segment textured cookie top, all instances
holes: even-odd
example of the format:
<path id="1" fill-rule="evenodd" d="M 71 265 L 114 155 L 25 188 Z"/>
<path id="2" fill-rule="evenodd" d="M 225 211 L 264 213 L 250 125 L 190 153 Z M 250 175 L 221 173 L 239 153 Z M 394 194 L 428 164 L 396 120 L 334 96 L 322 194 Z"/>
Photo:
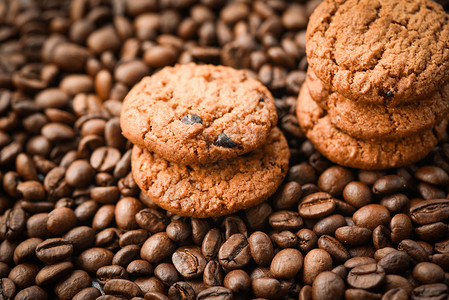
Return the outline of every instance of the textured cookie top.
<path id="1" fill-rule="evenodd" d="M 158 205 L 165 209 L 184 216 L 192 216 L 201 218 L 229 214 L 241 209 L 245 209 L 260 203 L 274 193 L 283 180 L 287 172 L 290 154 L 286 140 L 279 128 L 274 128 L 270 134 L 265 145 L 245 155 L 204 165 L 184 165 L 167 161 L 157 154 L 135 146 L 132 153 L 132 171 L 134 179 L 141 189 Z"/>
<path id="2" fill-rule="evenodd" d="M 444 119 L 433 128 L 414 135 L 394 140 L 386 140 L 368 141 L 355 138 L 345 133 L 337 128 L 331 123 L 329 115 L 313 100 L 308 90 L 307 85 L 303 85 L 298 99 L 297 112 L 298 121 L 307 137 L 319 152 L 330 160 L 341 165 L 356 168 L 372 170 L 385 169 L 407 165 L 415 162 L 423 158 L 429 153 L 442 137 L 448 123 L 448 119 Z"/>
<path id="3" fill-rule="evenodd" d="M 325 0 L 312 14 L 308 23 L 306 48 L 309 65 L 321 80 L 332 87 L 339 93 L 351 99 L 373 103 L 390 103 L 395 104 L 413 101 L 425 97 L 449 80 L 449 18 L 440 5 L 430 0 Z"/>
<path id="4" fill-rule="evenodd" d="M 167 160 L 188 164 L 208 163 L 237 156 L 253 150 L 262 145 L 277 122 L 277 116 L 273 97 L 266 87 L 259 82 L 246 76 L 244 72 L 227 67 L 220 66 L 188 64 L 167 67 L 150 77 L 146 77 L 131 90 L 124 100 L 121 117 L 121 125 L 124 135 L 133 143 L 160 155 Z"/>
<path id="5" fill-rule="evenodd" d="M 353 137 L 366 140 L 375 139 L 389 140 L 405 137 L 419 133 L 424 130 L 430 129 L 447 117 L 449 112 L 449 84 L 447 84 L 426 99 L 412 103 L 408 103 L 392 107 L 385 105 L 375 105 L 354 101 L 347 98 L 326 88 L 309 68 L 306 82 L 311 96 L 328 114 L 331 122 L 334 126 Z"/>

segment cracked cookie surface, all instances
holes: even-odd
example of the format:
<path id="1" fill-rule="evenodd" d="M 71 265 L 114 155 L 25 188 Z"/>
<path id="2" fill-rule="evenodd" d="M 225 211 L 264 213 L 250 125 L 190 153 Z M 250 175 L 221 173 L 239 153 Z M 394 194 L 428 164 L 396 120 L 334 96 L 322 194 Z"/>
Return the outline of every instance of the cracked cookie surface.
<path id="1" fill-rule="evenodd" d="M 146 77 L 130 90 L 124 101 L 121 116 L 121 127 L 124 135 L 133 143 L 158 154 L 167 160 L 187 164 L 203 164 L 238 156 L 260 147 L 265 141 L 271 130 L 277 124 L 277 116 L 273 98 L 269 90 L 258 81 L 246 76 L 245 72 L 222 66 L 198 65 L 192 63 L 163 69 L 150 77 Z"/>
<path id="2" fill-rule="evenodd" d="M 425 157 L 440 140 L 446 128 L 448 121 L 444 120 L 433 128 L 422 132 L 422 133 L 395 140 L 386 141 L 382 140 L 372 141 L 366 141 L 352 137 L 338 129 L 331 123 L 329 115 L 313 100 L 308 90 L 307 85 L 303 85 L 298 99 L 297 110 L 297 115 L 300 125 L 307 137 L 313 144 L 318 151 L 330 160 L 340 165 L 368 170 L 385 169 L 402 166 L 413 163 Z"/>
<path id="3" fill-rule="evenodd" d="M 242 209 L 251 207 L 265 200 L 274 193 L 285 177 L 288 167 L 290 154 L 287 142 L 281 131 L 276 126 L 268 136 L 266 144 L 255 150 L 242 156 L 203 165 L 185 165 L 167 161 L 160 156 L 145 149 L 134 146 L 132 154 L 132 174 L 137 184 L 149 197 L 155 203 L 165 209 L 183 216 L 189 216 L 202 218 L 230 214 Z"/>
<path id="4" fill-rule="evenodd" d="M 410 136 L 432 128 L 437 124 L 448 117 L 449 109 L 449 83 L 430 96 L 427 100 L 423 100 L 412 103 L 402 104 L 397 106 L 377 105 L 356 102 L 332 91 L 322 83 L 309 68 L 307 75 L 306 84 L 313 99 L 320 106 L 327 111 L 331 123 L 337 128 L 355 138 L 367 140 L 374 139 L 390 140 Z"/>
<path id="5" fill-rule="evenodd" d="M 323 82 L 345 97 L 358 101 L 376 104 L 388 103 L 392 105 L 409 102 L 427 97 L 449 80 L 449 18 L 440 5 L 430 0 L 325 0 L 311 15 L 307 30 L 307 45 L 306 49 L 309 65 Z"/>

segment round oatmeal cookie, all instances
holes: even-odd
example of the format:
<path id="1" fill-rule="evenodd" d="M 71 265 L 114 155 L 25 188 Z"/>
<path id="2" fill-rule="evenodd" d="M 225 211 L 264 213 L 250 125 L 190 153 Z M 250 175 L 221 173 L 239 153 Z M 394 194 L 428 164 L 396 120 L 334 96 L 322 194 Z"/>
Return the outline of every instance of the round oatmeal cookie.
<path id="1" fill-rule="evenodd" d="M 433 94 L 426 100 L 417 101 L 416 103 L 407 103 L 391 107 L 387 105 L 376 105 L 357 102 L 329 90 L 315 75 L 313 71 L 309 70 L 307 76 L 306 82 L 311 96 L 320 107 L 327 111 L 331 123 L 337 128 L 349 135 L 357 139 L 368 140 L 374 139 L 391 140 L 411 136 L 432 128 L 444 119 L 448 117 L 449 111 L 449 84 L 447 84 Z"/>
<path id="2" fill-rule="evenodd" d="M 121 127 L 124 135 L 133 143 L 158 154 L 167 160 L 185 164 L 203 164 L 238 156 L 260 147 L 265 141 L 271 130 L 277 124 L 277 116 L 273 97 L 267 88 L 258 81 L 247 76 L 245 72 L 222 66 L 190 64 L 167 67 L 150 77 L 146 77 L 130 90 L 124 101 L 121 116 Z"/>
<path id="3" fill-rule="evenodd" d="M 323 82 L 345 97 L 358 101 L 376 104 L 388 103 L 394 105 L 426 98 L 449 80 L 449 18 L 440 5 L 431 0 L 326 0 L 321 3 L 310 17 L 306 35 L 307 55 L 309 65 Z"/>
<path id="4" fill-rule="evenodd" d="M 137 184 L 153 202 L 167 210 L 180 215 L 202 218 L 225 215 L 254 206 L 265 200 L 274 193 L 285 177 L 288 167 L 290 154 L 286 140 L 279 128 L 274 128 L 269 135 L 266 144 L 259 148 L 242 156 L 213 163 L 200 165 L 185 165 L 167 161 L 157 154 L 134 145 L 132 156 L 132 174 Z"/>
<path id="5" fill-rule="evenodd" d="M 298 99 L 297 110 L 297 115 L 300 125 L 307 137 L 313 144 L 318 151 L 330 160 L 340 165 L 362 169 L 373 170 L 377 170 L 403 166 L 417 161 L 425 157 L 440 140 L 446 128 L 448 121 L 445 119 L 430 130 L 426 130 L 419 134 L 395 140 L 385 140 L 368 141 L 354 138 L 338 129 L 331 123 L 329 115 L 312 99 L 308 90 L 307 85 L 303 85 Z"/>

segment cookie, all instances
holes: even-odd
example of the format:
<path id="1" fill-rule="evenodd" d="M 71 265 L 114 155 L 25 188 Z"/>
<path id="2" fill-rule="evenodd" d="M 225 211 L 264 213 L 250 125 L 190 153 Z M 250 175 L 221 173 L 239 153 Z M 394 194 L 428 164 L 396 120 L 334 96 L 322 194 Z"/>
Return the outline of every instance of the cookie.
<path id="1" fill-rule="evenodd" d="M 430 0 L 373 0 L 326 0 L 321 3 L 310 17 L 306 35 L 306 50 L 309 65 L 323 82 L 345 97 L 358 101 L 374 104 L 389 103 L 391 106 L 426 98 L 449 80 L 449 18 L 440 5 Z"/>
<path id="2" fill-rule="evenodd" d="M 158 154 L 167 160 L 185 164 L 203 164 L 238 156 L 260 147 L 266 140 L 271 130 L 277 124 L 277 116 L 273 97 L 266 87 L 256 80 L 246 76 L 245 72 L 222 66 L 190 64 L 165 68 L 150 77 L 146 77 L 130 90 L 124 101 L 121 116 L 121 127 L 124 135 L 133 143 Z"/>
<path id="3" fill-rule="evenodd" d="M 335 127 L 355 138 L 368 140 L 371 139 L 379 139 L 388 140 L 401 138 L 416 134 L 425 130 L 429 130 L 444 119 L 448 117 L 449 109 L 449 85 L 447 84 L 438 91 L 430 96 L 429 100 L 424 100 L 414 103 L 392 106 L 367 104 L 353 101 L 337 93 L 333 92 L 320 81 L 310 69 L 309 69 L 306 81 L 312 98 L 328 113 L 330 121 Z"/>
<path id="4" fill-rule="evenodd" d="M 297 110 L 297 115 L 300 125 L 307 137 L 313 144 L 318 151 L 330 160 L 338 164 L 345 166 L 369 170 L 384 169 L 402 166 L 415 162 L 425 157 L 439 141 L 445 130 L 447 125 L 447 118 L 430 130 L 426 130 L 419 134 L 400 139 L 389 141 L 368 141 L 354 138 L 338 129 L 331 123 L 329 115 L 312 99 L 308 90 L 307 85 L 303 85 L 298 99 Z"/>
<path id="5" fill-rule="evenodd" d="M 134 146 L 132 153 L 132 173 L 135 180 L 138 185 L 150 199 L 163 208 L 179 215 L 203 218 L 228 214 L 254 206 L 265 200 L 274 193 L 283 180 L 287 172 L 290 154 L 286 140 L 279 128 L 274 128 L 269 135 L 266 144 L 259 148 L 242 156 L 213 163 L 200 165 L 185 165 L 172 162 L 166 160 L 156 153 L 152 153 L 145 149 Z"/>

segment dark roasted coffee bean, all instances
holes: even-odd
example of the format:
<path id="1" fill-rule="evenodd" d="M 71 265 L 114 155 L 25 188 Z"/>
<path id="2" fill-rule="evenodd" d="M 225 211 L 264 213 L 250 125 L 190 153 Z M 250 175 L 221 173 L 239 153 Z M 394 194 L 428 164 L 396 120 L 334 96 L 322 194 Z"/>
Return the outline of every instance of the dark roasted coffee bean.
<path id="1" fill-rule="evenodd" d="M 91 286 L 92 282 L 90 277 L 85 271 L 79 270 L 73 270 L 70 274 L 63 278 L 56 284 L 54 288 L 54 292 L 59 299 L 68 300 L 72 299 L 75 295 L 83 289 Z"/>
<path id="2" fill-rule="evenodd" d="M 359 266 L 354 268 L 348 273 L 347 282 L 350 286 L 354 288 L 367 289 L 373 289 L 378 287 L 382 285 L 385 281 L 386 275 L 385 277 L 385 272 L 382 267 L 381 267 L 376 264 L 370 264 L 366 265 Z"/>
<path id="3" fill-rule="evenodd" d="M 398 192 L 403 189 L 406 188 L 407 184 L 406 180 L 404 178 L 397 175 L 391 174 L 393 175 L 386 175 L 382 177 L 381 177 L 374 182 L 372 189 L 373 193 L 377 195 L 381 195 L 389 193 L 394 193 Z"/>
<path id="4" fill-rule="evenodd" d="M 288 279 L 294 277 L 301 270 L 303 263 L 303 257 L 300 251 L 296 249 L 288 248 L 289 249 L 284 249 L 279 252 L 274 256 L 270 266 L 270 272 L 275 278 L 280 279 Z"/>
<path id="5" fill-rule="evenodd" d="M 223 244 L 220 248 L 218 254 L 218 258 L 221 265 L 225 268 L 230 269 L 234 269 L 241 268 L 247 264 L 248 264 L 251 258 L 250 249 L 248 242 L 246 238 L 243 234 L 234 234 L 227 240 Z"/>
<path id="6" fill-rule="evenodd" d="M 409 267 L 411 261 L 409 255 L 402 251 L 394 251 L 388 254 L 378 261 L 378 265 L 384 269 L 387 274 L 393 273 L 396 274 L 401 274 L 406 271 Z"/>
<path id="7" fill-rule="evenodd" d="M 95 242 L 95 246 L 104 248 L 111 251 L 116 252 L 119 248 L 120 230 L 116 229 L 118 228 L 111 227 L 103 230 L 96 235 Z"/>
<path id="8" fill-rule="evenodd" d="M 372 232 L 367 228 L 355 226 L 343 226 L 341 227 L 336 229 L 335 233 L 335 237 L 341 242 L 348 245 L 352 246 L 356 246 L 365 244 L 370 240 Z"/>
<path id="9" fill-rule="evenodd" d="M 396 244 L 400 243 L 402 240 L 410 238 L 413 229 L 411 220 L 410 219 L 406 214 L 397 214 L 391 219 L 390 224 L 391 236 L 391 240 Z"/>
<path id="10" fill-rule="evenodd" d="M 169 256 L 174 252 L 176 245 L 173 241 L 171 241 L 165 232 L 159 232 L 149 237 L 142 246 L 140 254 L 141 257 L 151 263 L 157 263 Z"/>
<path id="11" fill-rule="evenodd" d="M 77 262 L 77 266 L 81 269 L 91 274 L 95 274 L 100 267 L 106 266 L 112 264 L 112 262 L 114 255 L 111 251 L 103 248 L 91 248 L 82 252 L 78 257 Z"/>
<path id="12" fill-rule="evenodd" d="M 330 271 L 332 268 L 332 258 L 330 254 L 324 250 L 320 249 L 312 249 L 305 255 L 303 263 L 302 281 L 306 284 L 312 284 L 317 275 L 325 271 Z"/>
<path id="13" fill-rule="evenodd" d="M 100 284 L 104 284 L 108 281 L 112 279 L 128 279 L 128 274 L 126 270 L 121 266 L 117 265 L 107 265 L 99 268 L 96 272 L 96 277 L 98 281 Z"/>
<path id="14" fill-rule="evenodd" d="M 179 273 L 185 278 L 191 279 L 200 276 L 204 271 L 206 264 L 206 260 L 202 254 L 199 247 L 191 246 L 193 247 L 188 246 L 179 248 L 174 252 L 172 256 L 172 260 L 173 264 Z"/>
<path id="15" fill-rule="evenodd" d="M 41 243 L 43 239 L 37 238 L 29 238 L 21 243 L 15 248 L 14 252 L 13 259 L 16 264 L 19 264 L 30 260 L 35 259 L 35 252 L 37 245 Z"/>
<path id="16" fill-rule="evenodd" d="M 430 242 L 434 242 L 442 239 L 448 235 L 448 231 L 449 229 L 447 225 L 445 223 L 441 222 L 435 222 L 437 223 L 433 223 L 414 228 L 414 232 L 419 239 Z"/>
<path id="17" fill-rule="evenodd" d="M 352 173 L 347 169 L 343 167 L 339 166 L 332 166 L 326 170 L 319 176 L 318 181 L 318 186 L 322 191 L 330 194 L 334 197 L 339 197 L 342 193 L 346 185 L 354 179 Z"/>
<path id="18" fill-rule="evenodd" d="M 391 194 L 393 195 L 388 195 L 384 196 L 380 202 L 380 204 L 384 206 L 392 213 L 398 212 L 402 210 L 409 202 L 409 200 L 407 196 L 403 194 Z"/>
<path id="19" fill-rule="evenodd" d="M 302 195 L 302 190 L 300 184 L 294 181 L 290 181 L 280 188 L 276 193 L 273 198 L 273 207 L 279 210 L 292 208 L 296 204 L 297 204 Z"/>
<path id="20" fill-rule="evenodd" d="M 234 299 L 232 291 L 224 287 L 210 287 L 198 293 L 197 298 L 199 300 L 210 300 L 217 299 L 230 300 Z"/>
<path id="21" fill-rule="evenodd" d="M 388 290 L 398 288 L 405 290 L 407 294 L 411 294 L 413 287 L 409 280 L 402 276 L 392 274 L 388 274 L 386 277 L 386 281 L 384 284 L 384 290 Z"/>
<path id="22" fill-rule="evenodd" d="M 345 187 L 343 191 L 343 196 L 344 200 L 353 206 L 359 208 L 371 202 L 373 197 L 370 189 L 365 183 L 357 181 L 353 181 L 348 183 Z"/>
<path id="23" fill-rule="evenodd" d="M 106 228 L 110 225 L 114 218 L 114 214 L 115 206 L 111 204 L 107 204 L 100 207 L 95 214 L 92 223 L 92 228 L 97 231 L 102 230 Z"/>
<path id="24" fill-rule="evenodd" d="M 349 259 L 344 263 L 344 267 L 348 269 L 351 269 L 358 266 L 369 264 L 376 263 L 376 261 L 374 258 L 368 257 L 354 257 Z"/>
<path id="25" fill-rule="evenodd" d="M 144 260 L 135 260 L 129 263 L 126 269 L 127 273 L 131 275 L 136 277 L 143 276 L 151 276 L 153 273 L 153 266 L 148 262 Z"/>
<path id="26" fill-rule="evenodd" d="M 278 280 L 273 278 L 264 277 L 262 278 L 254 279 L 251 283 L 251 285 L 253 293 L 256 297 L 263 298 L 273 299 L 280 298 L 285 295 L 285 292 L 282 292 L 282 289 L 281 284 Z"/>
<path id="27" fill-rule="evenodd" d="M 246 210 L 245 211 L 245 215 L 246 219 L 249 229 L 254 230 L 262 230 L 267 227 L 268 219 L 269 215 L 271 214 L 273 210 L 271 206 L 267 203 L 263 202 L 260 204 L 252 207 Z"/>
<path id="28" fill-rule="evenodd" d="M 120 240 L 119 241 L 120 247 L 124 247 L 127 245 L 135 245 L 142 246 L 145 241 L 148 237 L 148 233 L 146 230 L 140 229 L 136 229 L 138 230 L 132 230 L 124 233 L 120 236 Z"/>
<path id="29" fill-rule="evenodd" d="M 220 264 L 219 264 L 217 260 L 210 260 L 205 267 L 203 277 L 203 282 L 206 287 L 217 286 L 223 285 L 224 272 L 223 271 Z"/>
<path id="30" fill-rule="evenodd" d="M 47 230 L 51 233 L 55 235 L 60 235 L 66 232 L 76 226 L 76 216 L 73 210 L 69 208 L 65 207 L 56 208 L 48 214 L 47 223 Z"/>
<path id="31" fill-rule="evenodd" d="M 18 290 L 26 288 L 31 286 L 34 285 L 35 278 L 39 271 L 39 267 L 35 264 L 31 263 L 25 263 L 17 265 L 13 268 L 12 268 L 8 276 L 9 279 L 13 281 Z"/>
<path id="32" fill-rule="evenodd" d="M 142 228 L 154 233 L 165 231 L 166 227 L 169 223 L 168 218 L 161 212 L 154 209 L 148 208 L 144 208 L 138 212 L 135 216 L 138 225 Z"/>
<path id="33" fill-rule="evenodd" d="M 381 300 L 382 295 L 380 294 L 369 292 L 365 290 L 361 289 L 347 289 L 345 292 L 345 299 L 350 300 L 362 299 L 371 300 Z"/>
<path id="34" fill-rule="evenodd" d="M 403 289 L 399 288 L 396 288 L 388 290 L 384 295 L 383 294 L 382 300 L 404 300 L 409 299 L 409 294 Z"/>
<path id="35" fill-rule="evenodd" d="M 129 245 L 120 249 L 114 256 L 112 260 L 112 264 L 116 265 L 120 265 L 124 267 L 125 267 L 132 261 L 136 259 L 140 258 L 140 247 L 137 245 Z"/>
<path id="36" fill-rule="evenodd" d="M 180 118 L 181 122 L 182 122 L 188 125 L 191 125 L 197 123 L 202 124 L 203 122 L 201 117 L 197 115 L 193 114 L 187 114 Z"/>
<path id="37" fill-rule="evenodd" d="M 301 228 L 303 224 L 303 221 L 299 214 L 294 212 L 288 211 L 278 211 L 270 215 L 268 220 L 271 227 L 277 230 L 297 230 Z"/>
<path id="38" fill-rule="evenodd" d="M 125 230 L 136 229 L 138 228 L 138 223 L 135 219 L 139 220 L 137 216 L 139 212 L 142 208 L 142 203 L 138 199 L 131 197 L 124 197 L 118 201 L 115 207 L 115 220 L 118 227 Z"/>
<path id="39" fill-rule="evenodd" d="M 177 271 L 174 265 L 167 263 L 160 263 L 154 270 L 154 275 L 163 283 L 167 286 L 170 286 L 179 280 L 179 276 Z"/>
<path id="40" fill-rule="evenodd" d="M 268 235 L 260 231 L 257 231 L 249 236 L 248 241 L 251 255 L 254 261 L 259 265 L 264 266 L 268 266 L 270 263 L 274 255 L 274 249 L 271 240 Z"/>
<path id="41" fill-rule="evenodd" d="M 446 220 L 449 216 L 449 199 L 435 199 L 433 200 L 428 200 L 419 202 L 416 204 L 411 206 L 410 211 L 410 216 L 413 221 L 419 225 L 423 225 L 441 221 Z"/>
<path id="42" fill-rule="evenodd" d="M 439 283 L 437 284 L 430 284 L 422 285 L 413 289 L 412 294 L 412 296 L 411 294 L 413 300 L 435 299 L 446 299 L 448 296 L 448 286 L 444 284 Z"/>
<path id="43" fill-rule="evenodd" d="M 354 213 L 353 218 L 355 225 L 373 230 L 380 225 L 388 225 L 391 219 L 389 211 L 383 206 L 378 204 L 369 204 L 362 207 Z"/>
<path id="44" fill-rule="evenodd" d="M 449 238 L 444 240 L 443 240 L 434 244 L 434 248 L 436 252 L 441 253 L 449 253 Z"/>
<path id="45" fill-rule="evenodd" d="M 322 235 L 318 240 L 318 246 L 319 248 L 324 250 L 329 253 L 332 257 L 332 258 L 338 262 L 343 262 L 350 258 L 350 255 L 346 248 L 336 239 L 332 237 L 327 235 Z"/>
<path id="46" fill-rule="evenodd" d="M 283 249 L 286 248 L 296 248 L 299 242 L 299 239 L 293 232 L 286 230 L 283 231 L 279 232 L 274 232 L 270 234 L 271 239 L 273 240 L 274 244 Z"/>
<path id="47" fill-rule="evenodd" d="M 415 178 L 430 184 L 446 186 L 449 182 L 449 175 L 442 169 L 438 167 L 434 166 L 426 166 L 419 168 L 414 174 Z"/>
<path id="48" fill-rule="evenodd" d="M 35 279 L 35 283 L 40 286 L 46 286 L 51 283 L 53 283 L 59 280 L 70 273 L 71 272 L 73 268 L 73 264 L 70 262 L 62 262 L 46 266 L 40 270 Z"/>
<path id="49" fill-rule="evenodd" d="M 343 279 L 333 272 L 326 271 L 319 274 L 315 279 L 312 286 L 312 295 L 313 299 L 319 300 L 332 299 L 343 299 L 345 289 L 345 285 Z"/>
<path id="50" fill-rule="evenodd" d="M 14 239 L 20 236 L 24 232 L 26 224 L 26 219 L 25 212 L 21 207 L 17 207 L 12 209 L 8 209 L 4 214 L 2 218 L 0 218 L 0 237 L 7 239 Z"/>
<path id="51" fill-rule="evenodd" d="M 383 225 L 378 225 L 373 231 L 373 235 L 372 233 L 373 239 L 373 244 L 376 249 L 379 249 L 392 246 L 392 244 L 390 240 L 391 233 L 389 229 Z"/>
<path id="52" fill-rule="evenodd" d="M 87 287 L 78 292 L 73 298 L 72 300 L 92 300 L 97 299 L 100 295 L 101 297 L 101 293 L 98 288 L 93 287 Z"/>
<path id="53" fill-rule="evenodd" d="M 427 284 L 438 283 L 443 282 L 444 278 L 444 271 L 441 267 L 436 264 L 428 262 L 421 262 L 416 265 L 413 269 L 413 277 L 421 283 L 423 284 Z"/>
<path id="54" fill-rule="evenodd" d="M 53 239 L 48 239 L 44 241 L 37 245 L 36 250 L 36 257 L 40 260 L 46 264 L 52 264 L 66 259 L 70 257 L 73 253 L 73 245 L 68 241 L 64 239 L 60 238 L 51 238 Z"/>
<path id="55" fill-rule="evenodd" d="M 24 289 L 18 292 L 14 299 L 21 300 L 31 299 L 40 300 L 46 300 L 48 297 L 47 292 L 43 289 L 35 285 Z"/>
<path id="56" fill-rule="evenodd" d="M 299 230 L 296 234 L 298 238 L 298 249 L 304 253 L 306 253 L 316 246 L 318 239 L 317 235 L 311 230 L 306 228 L 304 228 Z"/>
<path id="57" fill-rule="evenodd" d="M 95 232 L 92 228 L 85 226 L 79 226 L 81 227 L 76 227 L 72 229 L 63 235 L 63 238 L 72 244 L 74 249 L 74 252 L 78 252 L 78 253 L 94 245 L 95 241 Z"/>
<path id="58" fill-rule="evenodd" d="M 44 180 L 44 187 L 50 199 L 59 199 L 63 197 L 69 196 L 71 192 L 71 188 L 65 180 L 65 169 L 61 167 L 57 167 L 52 169 L 47 174 Z"/>
<path id="59" fill-rule="evenodd" d="M 187 283 L 185 282 L 180 281 L 175 283 L 171 285 L 168 291 L 168 295 L 169 299 L 180 300 L 192 300 L 196 299 L 196 294 L 192 287 Z"/>
<path id="60" fill-rule="evenodd" d="M 325 217 L 329 215 L 334 211 L 336 206 L 335 202 L 333 198 L 330 194 L 322 192 L 318 192 L 307 196 L 302 199 L 299 205 L 298 210 L 299 214 L 304 218 L 320 218 Z"/>
<path id="61" fill-rule="evenodd" d="M 235 215 L 231 215 L 226 217 L 222 223 L 221 226 L 224 230 L 225 234 L 225 239 L 227 239 L 232 235 L 236 233 L 240 233 L 246 236 L 247 237 L 248 235 L 246 226 L 242 219 Z"/>
<path id="62" fill-rule="evenodd" d="M 76 160 L 68 167 L 65 175 L 65 179 L 68 184 L 74 187 L 82 188 L 88 187 L 91 183 L 94 175 L 94 171 L 90 164 L 85 160 Z"/>
<path id="63" fill-rule="evenodd" d="M 14 283 L 11 279 L 5 278 L 1 278 L 0 281 L 0 296 L 4 299 L 14 299 L 14 297 L 16 294 L 16 287 Z"/>
<path id="64" fill-rule="evenodd" d="M 184 241 L 191 235 L 191 229 L 189 225 L 183 220 L 175 220 L 168 224 L 166 228 L 166 232 L 169 238 L 175 242 Z M 204 256 L 204 251 L 203 254 Z"/>
<path id="65" fill-rule="evenodd" d="M 138 285 L 131 281 L 124 279 L 111 279 L 106 282 L 103 288 L 106 294 L 121 296 L 126 298 L 129 299 L 133 297 L 143 296 L 143 294 L 141 290 Z"/>
<path id="66" fill-rule="evenodd" d="M 420 244 L 413 240 L 407 239 L 402 241 L 401 241 L 398 246 L 398 250 L 401 250 L 406 252 L 411 258 L 417 262 L 420 262 L 429 261 L 429 258 L 425 250 Z"/>
<path id="67" fill-rule="evenodd" d="M 303 185 L 316 182 L 316 173 L 315 169 L 311 166 L 307 164 L 301 164 L 290 167 L 290 168 L 288 172 L 287 179 L 289 181 L 294 181 L 300 184 L 301 185 Z M 304 193 L 303 194 L 303 196 L 307 196 Z"/>
<path id="68" fill-rule="evenodd" d="M 314 226 L 313 229 L 317 236 L 325 235 L 329 235 L 333 236 L 336 230 L 341 227 L 346 225 L 346 223 L 345 219 L 342 215 L 334 214 L 318 221 Z"/>
<path id="69" fill-rule="evenodd" d="M 94 169 L 100 172 L 108 172 L 112 170 L 120 159 L 121 157 L 120 151 L 115 148 L 109 147 L 100 147 L 95 150 L 92 154 L 90 158 L 90 163 Z"/>
<path id="70" fill-rule="evenodd" d="M 224 286 L 229 289 L 234 293 L 238 293 L 243 292 L 249 290 L 251 282 L 251 280 L 249 276 L 245 271 L 238 269 L 237 270 L 233 270 L 226 274 L 223 283 Z"/>

